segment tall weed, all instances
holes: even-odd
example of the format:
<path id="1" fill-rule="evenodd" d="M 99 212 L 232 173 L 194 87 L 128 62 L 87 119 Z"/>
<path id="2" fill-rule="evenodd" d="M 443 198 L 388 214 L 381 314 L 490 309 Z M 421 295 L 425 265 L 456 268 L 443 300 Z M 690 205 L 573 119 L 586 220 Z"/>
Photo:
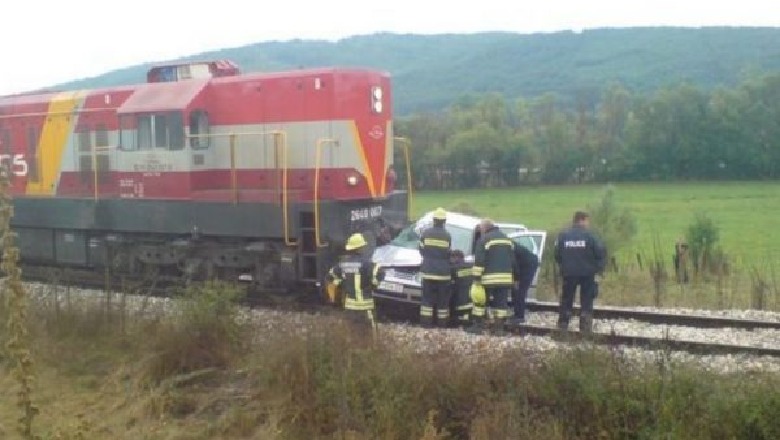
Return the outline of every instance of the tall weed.
<path id="1" fill-rule="evenodd" d="M 2 253 L 2 270 L 6 277 L 2 286 L 3 296 L 5 301 L 4 323 L 7 328 L 4 343 L 5 352 L 11 364 L 11 370 L 18 388 L 16 392 L 16 405 L 20 414 L 17 420 L 17 433 L 25 440 L 32 440 L 40 438 L 35 434 L 33 423 L 39 411 L 32 398 L 34 385 L 36 378 L 28 327 L 28 297 L 21 280 L 21 270 L 18 266 L 20 252 L 15 243 L 15 234 L 11 228 L 11 220 L 13 212 L 7 168 L 1 168 L 0 173 L 0 226 Z"/>
<path id="2" fill-rule="evenodd" d="M 199 370 L 213 368 L 227 368 L 243 352 L 249 341 L 246 323 L 240 318 L 238 301 L 243 294 L 238 287 L 223 283 L 210 282 L 203 285 L 197 285 L 186 290 L 182 296 L 175 299 L 170 315 L 163 321 L 148 328 L 151 357 L 146 368 L 146 377 L 154 382 L 159 382 L 172 376 L 191 373 Z"/>

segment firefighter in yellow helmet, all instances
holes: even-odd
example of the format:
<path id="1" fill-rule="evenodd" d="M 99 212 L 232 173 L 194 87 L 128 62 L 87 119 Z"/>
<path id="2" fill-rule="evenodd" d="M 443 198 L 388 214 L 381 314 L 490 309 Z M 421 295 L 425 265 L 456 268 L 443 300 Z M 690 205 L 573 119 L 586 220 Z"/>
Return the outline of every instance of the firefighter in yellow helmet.
<path id="1" fill-rule="evenodd" d="M 470 332 L 479 333 L 484 329 L 485 319 L 491 316 L 497 329 L 501 330 L 510 314 L 508 306 L 508 296 L 513 285 L 514 251 L 514 244 L 490 219 L 484 219 L 480 224 L 481 236 L 475 247 L 475 261 L 473 271 L 474 279 L 471 293 L 474 304 L 472 314 L 473 325 L 467 330 Z"/>
<path id="2" fill-rule="evenodd" d="M 374 302 L 372 295 L 373 287 L 377 285 L 378 267 L 372 264 L 370 255 L 366 255 L 367 242 L 362 234 L 356 233 L 349 237 L 345 246 L 346 253 L 341 257 L 339 262 L 328 272 L 328 281 L 340 288 L 344 296 L 344 307 L 351 319 L 359 323 L 368 324 L 373 330 L 375 327 Z"/>
<path id="3" fill-rule="evenodd" d="M 433 214 L 433 226 L 423 231 L 420 237 L 419 248 L 422 258 L 421 272 L 422 280 L 422 299 L 420 309 L 420 321 L 423 326 L 430 327 L 435 323 L 441 327 L 445 327 L 449 324 L 450 314 L 450 300 L 452 292 L 451 283 L 452 279 L 450 258 L 451 244 L 451 236 L 445 228 L 446 217 L 447 213 L 443 208 L 437 208 Z"/>

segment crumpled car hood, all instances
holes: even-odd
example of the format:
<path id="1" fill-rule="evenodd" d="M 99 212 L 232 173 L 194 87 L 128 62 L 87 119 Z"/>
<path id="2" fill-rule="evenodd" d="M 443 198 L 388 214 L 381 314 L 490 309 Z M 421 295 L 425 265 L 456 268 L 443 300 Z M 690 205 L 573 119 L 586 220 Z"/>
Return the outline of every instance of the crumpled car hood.
<path id="1" fill-rule="evenodd" d="M 422 258 L 418 249 L 411 249 L 393 245 L 385 245 L 376 248 L 372 256 L 372 261 L 377 264 L 384 267 L 400 267 L 421 266 Z"/>

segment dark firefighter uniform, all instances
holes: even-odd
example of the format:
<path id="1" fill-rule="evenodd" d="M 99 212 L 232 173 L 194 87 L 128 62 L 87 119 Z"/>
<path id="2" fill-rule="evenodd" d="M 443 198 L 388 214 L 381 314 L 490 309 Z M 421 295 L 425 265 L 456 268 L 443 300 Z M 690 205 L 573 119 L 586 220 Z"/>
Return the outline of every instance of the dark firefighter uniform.
<path id="1" fill-rule="evenodd" d="M 446 211 L 439 207 L 433 214 L 434 225 L 423 232 L 420 237 L 419 247 L 422 258 L 421 272 L 422 280 L 422 298 L 420 310 L 420 323 L 426 326 L 434 325 L 434 311 L 437 324 L 442 327 L 447 325 L 449 321 L 451 292 L 451 266 L 450 262 L 451 236 L 444 227 L 446 220 Z"/>
<path id="2" fill-rule="evenodd" d="M 571 318 L 574 299 L 577 287 L 580 287 L 580 304 L 581 308 L 580 323 L 580 331 L 589 333 L 592 329 L 592 317 L 594 300 L 597 290 L 595 279 L 595 275 L 603 271 L 606 263 L 606 252 L 602 243 L 586 228 L 575 224 L 575 225 L 558 236 L 555 246 L 555 260 L 559 264 L 563 281 L 563 285 L 558 324 L 561 329 L 567 329 Z"/>
<path id="3" fill-rule="evenodd" d="M 452 252 L 453 293 L 455 298 L 454 307 L 458 325 L 466 326 L 470 321 L 473 305 L 470 296 L 470 291 L 473 279 L 473 265 L 469 263 L 465 262 L 463 252 L 458 250 Z"/>
<path id="4" fill-rule="evenodd" d="M 514 243 L 494 225 L 490 225 L 478 242 L 475 249 L 475 262 L 473 271 L 475 284 L 481 284 L 485 291 L 485 298 L 490 314 L 495 320 L 497 325 L 501 325 L 509 315 L 508 302 L 508 296 L 513 284 L 514 250 Z M 479 305 L 475 301 L 472 313 L 475 320 L 480 321 L 487 315 L 485 305 Z"/>
<path id="5" fill-rule="evenodd" d="M 519 324 L 523 322 L 525 318 L 526 303 L 527 295 L 539 266 L 539 259 L 532 251 L 521 245 L 516 244 L 514 251 L 515 256 L 514 263 L 514 276 L 515 282 L 512 294 L 514 313 L 514 323 Z"/>
<path id="6" fill-rule="evenodd" d="M 369 257 L 360 252 L 366 247 L 366 241 L 362 234 L 353 234 L 348 240 L 345 247 L 347 254 L 341 257 L 338 264 L 329 271 L 328 280 L 341 289 L 344 296 L 344 307 L 354 321 L 370 324 L 371 328 L 375 327 L 374 310 L 374 301 L 372 295 L 373 286 L 377 284 L 378 266 L 373 265 Z"/>

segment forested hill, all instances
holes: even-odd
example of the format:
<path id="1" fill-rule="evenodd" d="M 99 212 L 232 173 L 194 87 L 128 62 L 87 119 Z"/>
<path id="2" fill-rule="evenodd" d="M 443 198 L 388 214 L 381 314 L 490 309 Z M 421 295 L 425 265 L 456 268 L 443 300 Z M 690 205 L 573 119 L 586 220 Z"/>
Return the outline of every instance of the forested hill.
<path id="1" fill-rule="evenodd" d="M 685 81 L 705 87 L 736 84 L 745 71 L 769 71 L 780 69 L 780 28 L 628 28 L 524 35 L 507 33 L 487 33 L 463 35 L 414 35 L 380 34 L 352 37 L 335 42 L 317 41 L 268 42 L 192 55 L 188 59 L 232 59 L 247 72 L 336 65 L 373 67 L 387 70 L 394 76 L 397 111 L 402 114 L 418 110 L 441 109 L 467 93 L 499 92 L 510 98 L 518 96 L 535 96 L 549 92 L 580 99 L 598 96 L 607 85 L 617 82 L 631 90 L 640 92 L 653 90 L 663 85 Z M 58 86 L 58 88 L 87 88 L 144 81 L 147 65 L 138 65 Z"/>

